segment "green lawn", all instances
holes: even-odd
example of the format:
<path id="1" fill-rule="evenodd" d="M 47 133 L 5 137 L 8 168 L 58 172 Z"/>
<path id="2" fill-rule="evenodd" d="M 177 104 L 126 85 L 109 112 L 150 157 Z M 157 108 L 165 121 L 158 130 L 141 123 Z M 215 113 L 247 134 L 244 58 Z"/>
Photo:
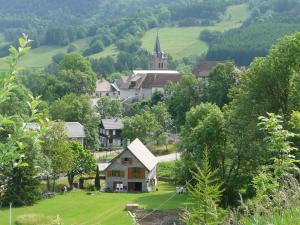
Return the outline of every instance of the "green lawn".
<path id="1" fill-rule="evenodd" d="M 13 220 L 15 221 L 18 216 L 34 214 L 43 214 L 41 215 L 56 217 L 58 214 L 64 225 L 131 225 L 132 221 L 128 213 L 124 210 L 127 203 L 137 203 L 146 209 L 153 209 L 172 196 L 175 188 L 166 183 L 161 183 L 159 186 L 159 192 L 133 194 L 123 193 L 96 193 L 93 195 L 88 195 L 83 191 L 77 191 L 64 195 L 60 195 L 52 199 L 41 201 L 33 206 L 29 207 L 15 208 L 13 210 Z M 186 195 L 177 195 L 160 208 L 162 209 L 173 209 L 183 207 L 188 204 L 189 204 Z M 0 211 L 0 225 L 8 225 L 9 215 L 8 208 Z"/>
<path id="2" fill-rule="evenodd" d="M 242 22 L 248 18 L 249 14 L 247 5 L 243 4 L 242 5 L 230 6 L 227 10 L 222 21 L 214 26 L 207 26 L 185 27 L 173 27 L 163 28 L 159 29 L 159 34 L 162 48 L 166 52 L 172 55 L 176 59 L 188 56 L 197 56 L 205 53 L 208 49 L 208 45 L 203 41 L 199 40 L 199 36 L 200 32 L 206 29 L 210 30 L 219 31 L 221 32 L 241 26 Z M 147 32 L 142 39 L 142 47 L 149 51 L 153 51 L 154 43 L 157 33 L 157 29 L 152 29 Z"/>

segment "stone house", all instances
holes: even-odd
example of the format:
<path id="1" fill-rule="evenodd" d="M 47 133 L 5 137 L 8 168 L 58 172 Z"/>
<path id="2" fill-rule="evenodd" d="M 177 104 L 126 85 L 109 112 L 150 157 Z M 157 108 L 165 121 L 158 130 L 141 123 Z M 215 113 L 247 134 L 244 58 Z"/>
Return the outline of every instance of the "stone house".
<path id="1" fill-rule="evenodd" d="M 122 135 L 123 123 L 121 119 L 117 118 L 112 118 L 114 119 L 103 119 L 101 120 L 99 134 L 100 132 L 100 140 L 101 146 L 106 147 L 121 147 L 122 145 Z"/>
<path id="2" fill-rule="evenodd" d="M 105 96 L 107 96 L 113 98 L 118 99 L 120 94 L 120 90 L 118 88 L 115 84 L 111 83 L 104 79 L 100 80 L 97 80 L 95 93 L 94 96 L 94 97 L 99 98 Z"/>
<path id="3" fill-rule="evenodd" d="M 66 134 L 70 141 L 71 140 L 75 140 L 82 144 L 83 146 L 85 135 L 84 126 L 82 125 L 78 122 L 64 122 L 64 127 Z M 40 124 L 38 123 L 33 122 L 31 123 L 25 123 L 25 129 L 32 130 L 36 130 L 40 129 Z"/>
<path id="4" fill-rule="evenodd" d="M 128 145 L 126 149 L 112 160 L 109 166 L 105 169 L 106 179 L 106 184 L 107 188 L 111 191 L 116 191 L 117 187 L 121 186 L 123 191 L 130 192 L 148 192 L 156 189 L 157 183 L 156 173 L 157 159 L 147 148 L 139 139 L 135 139 L 133 142 Z"/>
<path id="5" fill-rule="evenodd" d="M 218 64 L 223 64 L 226 62 L 222 61 L 202 61 L 197 64 L 194 70 L 194 74 L 196 75 L 197 79 L 207 81 L 209 77 L 210 74 Z"/>
<path id="6" fill-rule="evenodd" d="M 173 70 L 134 70 L 132 75 L 129 77 L 122 76 L 116 83 L 116 84 L 120 90 L 120 100 L 142 100 L 151 98 L 152 94 L 157 91 L 164 92 L 165 85 L 169 82 L 175 83 L 179 81 L 183 76 L 177 71 Z"/>

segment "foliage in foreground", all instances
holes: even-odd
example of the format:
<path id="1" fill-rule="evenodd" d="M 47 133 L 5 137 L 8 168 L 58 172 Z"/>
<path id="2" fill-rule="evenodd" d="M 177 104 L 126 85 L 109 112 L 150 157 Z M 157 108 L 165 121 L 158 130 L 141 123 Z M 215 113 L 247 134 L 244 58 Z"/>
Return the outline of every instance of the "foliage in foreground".
<path id="1" fill-rule="evenodd" d="M 193 172 L 193 178 L 195 181 L 195 185 L 188 184 L 188 192 L 190 197 L 195 204 L 194 207 L 188 209 L 183 216 L 183 219 L 187 225 L 216 225 L 222 223 L 225 217 L 225 211 L 219 206 L 222 194 L 222 184 L 218 178 L 218 170 L 212 170 L 209 164 L 208 152 L 206 148 L 204 153 L 202 166 L 197 168 L 196 172 Z"/>

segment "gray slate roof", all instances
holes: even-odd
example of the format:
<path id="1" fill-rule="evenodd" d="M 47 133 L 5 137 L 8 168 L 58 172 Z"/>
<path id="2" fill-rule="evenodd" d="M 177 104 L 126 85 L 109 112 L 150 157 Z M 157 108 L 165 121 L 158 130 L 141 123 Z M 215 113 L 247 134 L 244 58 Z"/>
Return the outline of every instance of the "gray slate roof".
<path id="1" fill-rule="evenodd" d="M 157 165 L 158 161 L 157 159 L 145 145 L 137 138 L 127 147 L 127 148 L 146 168 L 150 171 Z"/>
<path id="2" fill-rule="evenodd" d="M 69 138 L 83 138 L 85 137 L 84 126 L 82 125 L 78 122 L 65 122 L 64 125 L 66 133 Z"/>
<path id="3" fill-rule="evenodd" d="M 83 138 L 85 137 L 84 126 L 82 125 L 78 122 L 65 122 L 64 125 L 65 131 L 69 139 L 70 138 Z M 40 124 L 36 123 L 25 123 L 25 129 L 37 130 L 40 128 Z"/>
<path id="4" fill-rule="evenodd" d="M 118 118 L 115 118 L 111 119 L 102 119 L 101 122 L 104 128 L 104 129 L 109 130 L 122 130 L 124 126 L 122 120 Z"/>

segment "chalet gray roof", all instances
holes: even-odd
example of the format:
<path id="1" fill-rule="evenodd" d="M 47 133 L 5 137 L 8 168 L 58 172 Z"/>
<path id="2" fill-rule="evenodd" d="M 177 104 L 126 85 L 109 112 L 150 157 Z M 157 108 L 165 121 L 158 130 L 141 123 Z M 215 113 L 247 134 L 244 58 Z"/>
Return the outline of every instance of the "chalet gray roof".
<path id="1" fill-rule="evenodd" d="M 84 126 L 82 125 L 78 122 L 65 122 L 64 125 L 66 133 L 69 138 L 81 138 L 85 137 Z"/>
<path id="2" fill-rule="evenodd" d="M 122 130 L 124 125 L 123 124 L 122 120 L 118 118 L 114 118 L 112 119 L 102 119 L 101 122 L 104 128 L 104 129 L 109 130 Z"/>
<path id="3" fill-rule="evenodd" d="M 64 125 L 65 131 L 69 139 L 70 138 L 83 138 L 85 137 L 84 126 L 82 125 L 78 122 L 65 122 Z M 25 129 L 37 130 L 40 129 L 40 124 L 38 123 L 25 123 Z"/>
<path id="4" fill-rule="evenodd" d="M 145 145 L 137 138 L 133 141 L 133 142 L 129 144 L 127 148 L 142 164 L 150 171 L 157 165 L 158 161 L 157 159 Z"/>

